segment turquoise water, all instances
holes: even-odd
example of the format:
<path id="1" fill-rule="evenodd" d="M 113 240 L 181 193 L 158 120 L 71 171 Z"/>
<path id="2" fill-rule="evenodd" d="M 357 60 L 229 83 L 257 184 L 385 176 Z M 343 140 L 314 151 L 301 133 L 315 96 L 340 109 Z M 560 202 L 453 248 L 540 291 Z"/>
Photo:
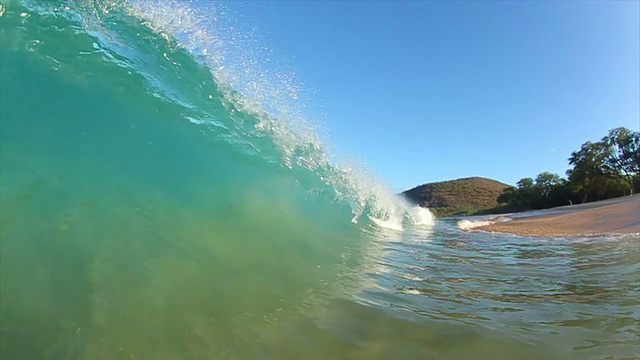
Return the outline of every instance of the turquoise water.
<path id="1" fill-rule="evenodd" d="M 429 213 L 406 204 L 360 167 L 334 164 L 298 105 L 298 88 L 265 66 L 237 34 L 220 24 L 213 5 L 205 10 L 186 2 L 25 1 L 0 1 L 0 359 L 390 359 L 554 359 L 637 358 L 640 348 L 640 242 L 638 236 L 538 239 L 460 231 L 452 221 L 432 220 Z"/>

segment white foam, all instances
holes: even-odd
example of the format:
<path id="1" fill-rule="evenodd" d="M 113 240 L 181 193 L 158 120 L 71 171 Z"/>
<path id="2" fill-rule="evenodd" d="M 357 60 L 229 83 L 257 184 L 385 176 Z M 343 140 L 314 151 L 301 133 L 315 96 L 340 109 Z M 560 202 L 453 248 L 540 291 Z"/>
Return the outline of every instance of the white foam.
<path id="1" fill-rule="evenodd" d="M 420 295 L 421 293 L 420 291 L 414 288 L 407 288 L 402 291 L 405 294 L 416 295 Z"/>
<path id="2" fill-rule="evenodd" d="M 396 219 L 398 218 L 394 218 L 387 220 L 379 219 L 375 217 L 369 216 L 373 223 L 383 228 L 398 231 L 403 231 L 404 229 L 401 222 Z"/>
<path id="3" fill-rule="evenodd" d="M 418 206 L 411 208 L 412 217 L 414 224 L 419 225 L 434 225 L 434 219 L 432 213 L 428 209 Z"/>
<path id="4" fill-rule="evenodd" d="M 458 229 L 459 228 L 463 230 L 468 230 L 479 227 L 493 224 L 496 221 L 480 220 L 461 220 L 457 222 Z"/>

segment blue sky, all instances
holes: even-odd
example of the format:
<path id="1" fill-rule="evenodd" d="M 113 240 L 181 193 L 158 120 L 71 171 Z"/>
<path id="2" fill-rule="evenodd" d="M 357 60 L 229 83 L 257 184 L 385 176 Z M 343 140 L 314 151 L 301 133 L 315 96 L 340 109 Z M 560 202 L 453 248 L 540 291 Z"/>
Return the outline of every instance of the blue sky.
<path id="1" fill-rule="evenodd" d="M 472 176 L 484 176 L 512 184 L 521 178 L 549 170 L 564 176 L 569 155 L 585 141 L 599 139 L 611 128 L 623 126 L 638 130 L 640 124 L 640 1 L 500 2 L 380 2 L 368 1 L 338 2 L 250 1 L 228 4 L 242 16 L 239 21 L 257 30 L 263 43 L 297 72 L 308 90 L 317 91 L 330 141 L 339 152 L 361 158 L 397 191 L 423 183 Z"/>

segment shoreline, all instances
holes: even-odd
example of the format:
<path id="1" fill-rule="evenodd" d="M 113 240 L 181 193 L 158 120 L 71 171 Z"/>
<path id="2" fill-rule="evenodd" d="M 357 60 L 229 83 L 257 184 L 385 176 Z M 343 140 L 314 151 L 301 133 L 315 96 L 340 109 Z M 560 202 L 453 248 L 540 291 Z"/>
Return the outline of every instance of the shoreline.
<path id="1" fill-rule="evenodd" d="M 552 214 L 535 214 L 530 216 L 515 218 L 509 221 L 492 223 L 488 225 L 475 227 L 469 230 L 508 233 L 517 235 L 534 236 L 570 235 L 588 235 L 627 234 L 640 233 L 640 194 L 621 198 L 605 200 L 598 202 L 548 209 Z"/>

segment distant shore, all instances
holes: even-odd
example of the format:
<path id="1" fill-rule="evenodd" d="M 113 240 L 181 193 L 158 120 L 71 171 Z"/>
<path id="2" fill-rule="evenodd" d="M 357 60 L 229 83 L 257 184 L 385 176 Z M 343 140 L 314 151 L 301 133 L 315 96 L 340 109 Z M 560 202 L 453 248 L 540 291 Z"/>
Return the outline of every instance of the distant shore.
<path id="1" fill-rule="evenodd" d="M 640 233 L 640 195 L 626 197 L 584 204 L 562 207 L 549 210 L 549 214 L 542 214 L 519 218 L 504 222 L 499 222 L 484 226 L 476 227 L 472 230 L 510 233 L 518 235 L 529 235 L 538 236 L 563 235 L 611 234 Z"/>

